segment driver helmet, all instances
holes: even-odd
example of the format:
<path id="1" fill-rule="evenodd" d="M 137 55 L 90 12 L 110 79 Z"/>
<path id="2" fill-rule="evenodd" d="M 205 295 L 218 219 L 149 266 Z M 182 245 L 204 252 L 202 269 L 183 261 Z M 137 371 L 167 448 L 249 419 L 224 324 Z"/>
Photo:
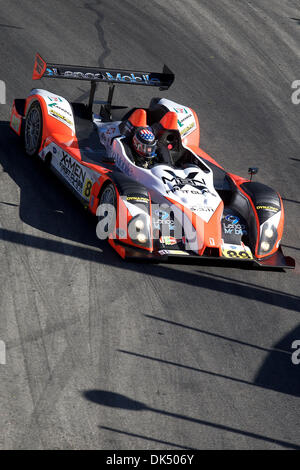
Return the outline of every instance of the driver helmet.
<path id="1" fill-rule="evenodd" d="M 136 153 L 146 161 L 150 160 L 155 156 L 156 148 L 156 142 L 154 134 L 150 127 L 144 127 L 135 131 L 132 142 L 133 143 L 133 147 Z"/>

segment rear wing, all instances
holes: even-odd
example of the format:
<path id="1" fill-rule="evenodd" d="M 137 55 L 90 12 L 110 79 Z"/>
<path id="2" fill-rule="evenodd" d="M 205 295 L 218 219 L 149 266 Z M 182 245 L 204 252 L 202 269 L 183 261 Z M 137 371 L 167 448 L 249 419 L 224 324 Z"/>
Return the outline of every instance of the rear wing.
<path id="1" fill-rule="evenodd" d="M 167 90 L 172 84 L 175 77 L 171 70 L 165 65 L 162 73 L 145 72 L 119 69 L 114 69 L 98 67 L 91 67 L 56 64 L 47 63 L 38 53 L 36 55 L 32 79 L 35 80 L 40 79 L 45 77 L 50 78 L 57 78 L 83 80 L 93 82 L 101 82 L 111 84 L 120 84 L 137 85 L 158 87 L 162 90 Z"/>

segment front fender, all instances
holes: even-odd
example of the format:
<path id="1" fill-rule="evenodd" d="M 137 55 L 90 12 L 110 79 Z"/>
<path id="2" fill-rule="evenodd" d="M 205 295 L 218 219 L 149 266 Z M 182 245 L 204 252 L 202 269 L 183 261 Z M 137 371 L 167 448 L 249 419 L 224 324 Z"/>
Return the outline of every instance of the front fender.
<path id="1" fill-rule="evenodd" d="M 151 213 L 151 198 L 147 188 L 121 172 L 117 171 L 113 171 L 101 178 L 102 183 L 97 196 L 98 206 L 102 191 L 108 183 L 113 183 L 117 194 L 117 213 L 116 226 L 114 231 L 109 238 L 109 242 L 118 252 L 121 251 L 117 248 L 120 244 L 123 246 L 128 245 L 149 251 L 153 251 L 152 211 Z M 144 243 L 139 243 L 138 239 L 132 237 L 132 233 L 128 227 L 138 218 L 142 218 L 145 224 L 143 232 L 147 233 L 147 241 Z"/>
<path id="2" fill-rule="evenodd" d="M 250 202 L 254 216 L 252 219 L 256 224 L 256 230 L 253 230 L 253 235 L 255 238 L 255 256 L 258 258 L 262 258 L 274 254 L 278 249 L 283 234 L 284 220 L 284 210 L 281 197 L 275 190 L 259 182 L 244 182 L 240 187 Z M 266 248 L 269 244 L 269 249 Z"/>

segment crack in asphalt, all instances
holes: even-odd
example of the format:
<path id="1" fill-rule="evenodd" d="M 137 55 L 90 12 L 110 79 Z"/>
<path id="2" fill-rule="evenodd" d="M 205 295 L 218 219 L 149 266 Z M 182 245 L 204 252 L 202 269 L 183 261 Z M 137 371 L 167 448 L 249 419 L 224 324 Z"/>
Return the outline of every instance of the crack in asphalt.
<path id="1" fill-rule="evenodd" d="M 94 24 L 98 34 L 99 41 L 102 47 L 103 47 L 103 51 L 101 55 L 99 56 L 98 61 L 99 66 L 104 67 L 104 63 L 105 59 L 109 56 L 111 51 L 105 38 L 104 27 L 103 29 L 102 25 L 104 18 L 104 14 L 102 14 L 98 9 L 93 7 L 100 6 L 101 8 L 101 2 L 97 1 L 99 2 L 93 3 L 87 3 L 86 2 L 85 7 L 96 15 L 97 19 Z"/>
<path id="2" fill-rule="evenodd" d="M 104 68 L 104 62 L 106 58 L 110 55 L 111 51 L 106 40 L 105 35 L 104 29 L 102 25 L 104 19 L 104 15 L 95 7 L 100 6 L 101 9 L 101 2 L 97 1 L 99 2 L 93 3 L 87 3 L 83 6 L 88 10 L 89 10 L 96 15 L 97 19 L 94 23 L 95 28 L 96 28 L 100 44 L 102 46 L 103 50 L 102 54 L 98 57 L 98 65 Z M 89 97 L 89 92 L 86 92 L 76 98 L 75 102 L 76 101 L 80 102 L 85 99 Z"/>

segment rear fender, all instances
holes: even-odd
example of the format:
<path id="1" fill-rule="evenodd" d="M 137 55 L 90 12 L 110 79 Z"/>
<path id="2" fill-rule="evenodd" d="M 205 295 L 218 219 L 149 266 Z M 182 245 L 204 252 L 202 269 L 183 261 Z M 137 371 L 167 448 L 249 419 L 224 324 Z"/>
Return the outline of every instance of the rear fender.
<path id="1" fill-rule="evenodd" d="M 43 119 L 43 131 L 40 152 L 44 146 L 46 139 L 54 135 L 62 142 L 72 142 L 75 137 L 75 130 L 74 119 L 72 109 L 68 101 L 61 97 L 45 90 L 38 89 L 34 89 L 26 100 L 25 109 L 25 118 L 31 105 L 34 101 L 38 101 L 41 107 Z"/>

